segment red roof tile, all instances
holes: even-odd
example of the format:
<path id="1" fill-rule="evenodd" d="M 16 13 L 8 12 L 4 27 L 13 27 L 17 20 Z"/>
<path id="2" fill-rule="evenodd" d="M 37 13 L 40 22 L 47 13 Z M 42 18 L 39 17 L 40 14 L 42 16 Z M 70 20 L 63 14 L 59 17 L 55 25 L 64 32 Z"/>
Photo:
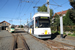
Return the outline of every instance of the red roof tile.
<path id="1" fill-rule="evenodd" d="M 62 15 L 67 13 L 67 9 L 66 11 L 58 12 L 54 14 L 55 17 L 55 14 L 59 14 L 58 15 L 62 14 Z"/>

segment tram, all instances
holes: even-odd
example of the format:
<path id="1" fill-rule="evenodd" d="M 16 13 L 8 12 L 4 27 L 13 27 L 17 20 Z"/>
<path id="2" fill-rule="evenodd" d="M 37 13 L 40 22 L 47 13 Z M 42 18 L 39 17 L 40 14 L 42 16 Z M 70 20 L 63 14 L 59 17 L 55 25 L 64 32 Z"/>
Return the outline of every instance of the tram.
<path id="1" fill-rule="evenodd" d="M 26 24 L 24 30 L 29 33 L 38 38 L 51 38 L 51 34 L 50 21 L 50 17 L 49 13 L 45 12 L 39 12 L 37 13 L 33 16 L 33 20 L 32 20 Z"/>
<path id="2" fill-rule="evenodd" d="M 10 25 L 10 26 L 6 28 L 6 30 L 12 33 L 15 32 L 15 26 L 14 25 Z"/>

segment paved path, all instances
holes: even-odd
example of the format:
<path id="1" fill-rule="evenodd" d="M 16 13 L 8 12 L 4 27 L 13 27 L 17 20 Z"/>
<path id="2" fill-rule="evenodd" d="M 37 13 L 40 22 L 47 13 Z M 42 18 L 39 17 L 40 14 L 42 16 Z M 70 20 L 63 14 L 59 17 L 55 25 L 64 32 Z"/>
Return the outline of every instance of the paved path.
<path id="1" fill-rule="evenodd" d="M 13 37 L 8 31 L 4 30 L 3 30 L 1 31 L 0 32 L 0 50 L 13 50 Z"/>
<path id="2" fill-rule="evenodd" d="M 43 44 L 40 42 L 34 39 L 30 34 L 26 33 L 22 33 L 30 49 L 31 50 L 49 50 L 51 49 L 47 48 L 45 44 Z"/>

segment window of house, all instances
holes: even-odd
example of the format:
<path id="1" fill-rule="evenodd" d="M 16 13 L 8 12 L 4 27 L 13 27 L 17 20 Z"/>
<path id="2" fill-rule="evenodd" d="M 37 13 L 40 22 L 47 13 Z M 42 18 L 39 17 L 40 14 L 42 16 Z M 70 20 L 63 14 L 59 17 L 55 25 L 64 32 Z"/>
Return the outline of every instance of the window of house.
<path id="1" fill-rule="evenodd" d="M 4 26 L 4 23 L 1 24 Z"/>
<path id="2" fill-rule="evenodd" d="M 6 27 L 6 22 L 5 25 Z"/>

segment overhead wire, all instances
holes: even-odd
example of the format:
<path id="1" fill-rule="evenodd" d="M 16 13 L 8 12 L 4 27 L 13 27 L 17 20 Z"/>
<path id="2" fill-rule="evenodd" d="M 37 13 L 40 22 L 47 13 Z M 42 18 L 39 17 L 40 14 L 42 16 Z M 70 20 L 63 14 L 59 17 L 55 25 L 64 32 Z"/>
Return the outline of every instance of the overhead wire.
<path id="1" fill-rule="evenodd" d="M 54 8 L 51 6 L 52 9 L 56 12 Z M 57 15 L 59 16 L 58 13 Z"/>
<path id="2" fill-rule="evenodd" d="M 26 3 L 25 3 L 22 9 L 23 12 L 24 6 L 25 8 Z M 21 11 L 21 13 L 22 13 L 22 12 Z"/>
<path id="3" fill-rule="evenodd" d="M 28 9 L 31 9 L 29 7 L 31 7 L 31 6 L 33 3 L 33 1 L 28 8 L 27 8 L 26 12 L 28 12 Z M 34 1 L 35 1 L 36 0 L 34 0 Z"/>
<path id="4" fill-rule="evenodd" d="M 20 15 L 22 12 L 26 4 L 25 4 L 23 8 L 22 9 L 21 13 L 19 13 L 19 15 L 20 17 Z M 29 8 L 32 4 L 32 2 L 28 8 L 27 8 L 26 12 L 27 12 Z M 31 1 L 21 1 L 24 2 L 28 2 L 29 3 Z M 24 13 L 23 17 L 25 15 Z M 18 17 L 18 18 L 19 18 L 19 17 Z"/>
<path id="5" fill-rule="evenodd" d="M 7 4 L 9 0 L 7 0 L 5 4 L 4 4 L 0 10 L 4 8 L 3 7 Z"/>
<path id="6" fill-rule="evenodd" d="M 52 0 L 54 3 L 58 5 L 54 0 Z"/>
<path id="7" fill-rule="evenodd" d="M 49 4 L 52 5 L 62 7 L 61 5 Z"/>
<path id="8" fill-rule="evenodd" d="M 36 4 L 35 3 L 35 7 L 40 1 L 41 0 L 38 0 Z M 31 11 L 32 12 L 34 9 Z"/>
<path id="9" fill-rule="evenodd" d="M 63 3 L 62 2 L 61 6 L 69 2 L 67 1 Z M 53 8 L 56 9 L 60 7 L 55 7 L 57 8 Z"/>
<path id="10" fill-rule="evenodd" d="M 14 17 L 20 4 L 20 1 L 14 13 L 13 17 Z"/>
<path id="11" fill-rule="evenodd" d="M 22 0 L 20 0 L 20 6 L 19 15 L 17 19 L 19 19 L 21 14 L 21 7 L 22 3 L 21 5 Z"/>

